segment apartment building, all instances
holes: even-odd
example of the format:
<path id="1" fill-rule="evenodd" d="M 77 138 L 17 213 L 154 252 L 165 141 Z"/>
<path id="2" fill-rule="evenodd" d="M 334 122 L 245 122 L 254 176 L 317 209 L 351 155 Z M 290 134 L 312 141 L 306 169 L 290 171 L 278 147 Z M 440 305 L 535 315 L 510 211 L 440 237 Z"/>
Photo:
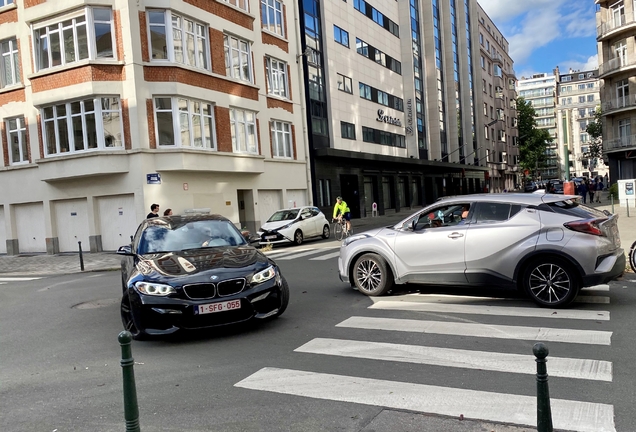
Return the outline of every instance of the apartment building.
<path id="1" fill-rule="evenodd" d="M 305 126 L 303 76 L 298 60 L 300 37 L 297 24 L 298 8 L 295 2 L 243 0 L 210 1 L 198 0 L 91 0 L 25 0 L 0 0 L 0 45 L 3 57 L 0 96 L 2 151 L 0 171 L 0 253 L 61 252 L 76 251 L 80 241 L 84 250 L 113 250 L 129 241 L 152 203 L 160 203 L 162 211 L 170 206 L 176 215 L 192 211 L 211 211 L 226 216 L 236 224 L 253 230 L 277 208 L 309 203 L 308 184 L 310 179 Z"/>
<path id="2" fill-rule="evenodd" d="M 598 60 L 599 64 L 600 94 L 602 103 L 603 125 L 603 147 L 604 157 L 609 167 L 609 176 L 612 182 L 621 179 L 632 179 L 636 177 L 636 135 L 631 133 L 631 123 L 636 121 L 636 52 L 636 44 L 634 36 L 636 36 L 636 2 L 629 0 L 595 0 L 596 7 L 597 39 Z"/>
<path id="3" fill-rule="evenodd" d="M 432 202 L 440 196 L 488 190 L 490 173 L 488 149 L 493 145 L 483 137 L 484 125 L 492 121 L 481 113 L 483 94 L 481 90 L 479 20 L 484 14 L 475 0 L 384 2 L 369 2 L 362 0 L 331 2 L 304 0 L 301 5 L 301 24 L 304 31 L 302 60 L 307 81 L 309 148 L 315 205 L 330 213 L 337 195 L 341 195 L 351 208 L 353 218 L 370 215 L 375 204 L 380 214 L 390 211 L 399 211 Z M 508 170 L 508 163 L 494 158 L 499 173 Z M 504 90 L 506 81 L 502 75 L 494 78 Z M 506 65 L 496 59 L 503 70 Z"/>
<path id="4" fill-rule="evenodd" d="M 557 96 L 556 92 L 557 78 L 554 74 L 543 73 L 533 74 L 530 78 L 522 77 L 518 82 L 518 95 L 523 98 L 532 105 L 535 110 L 535 118 L 537 122 L 538 128 L 547 130 L 552 138 L 552 143 L 550 143 L 547 149 L 547 159 L 546 166 L 537 172 L 542 179 L 552 179 L 561 178 L 561 173 L 559 168 L 558 137 L 556 122 L 556 114 Z"/>
<path id="5" fill-rule="evenodd" d="M 595 121 L 596 108 L 600 106 L 600 83 L 598 77 L 598 69 L 585 71 L 577 71 L 571 70 L 567 73 L 560 73 L 558 66 L 554 71 L 557 78 L 557 94 L 558 102 L 556 114 L 557 133 L 558 137 L 559 174 L 560 178 L 566 179 L 583 176 L 593 178 L 597 176 L 605 176 L 609 169 L 604 163 L 602 157 L 590 157 L 589 150 L 591 139 L 586 130 L 588 124 Z"/>
<path id="6" fill-rule="evenodd" d="M 516 104 L 516 76 L 513 66 L 513 62 L 508 54 L 509 44 L 486 13 L 479 6 L 479 33 L 481 90 L 483 102 L 483 106 L 480 112 L 484 122 L 483 137 L 486 150 L 485 159 L 487 163 L 491 188 L 493 192 L 501 192 L 505 190 L 513 190 L 521 181 L 521 174 L 518 169 L 519 155 Z"/>

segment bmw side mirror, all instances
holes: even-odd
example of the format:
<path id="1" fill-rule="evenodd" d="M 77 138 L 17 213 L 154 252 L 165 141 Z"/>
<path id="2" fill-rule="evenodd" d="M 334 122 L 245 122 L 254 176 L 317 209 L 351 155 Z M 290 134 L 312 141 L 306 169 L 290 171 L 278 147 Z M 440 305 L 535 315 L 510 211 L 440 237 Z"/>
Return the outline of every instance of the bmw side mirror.
<path id="1" fill-rule="evenodd" d="M 117 253 L 117 254 L 122 255 L 129 256 L 133 256 L 135 255 L 132 250 L 132 246 L 130 245 L 126 245 L 118 248 Z"/>

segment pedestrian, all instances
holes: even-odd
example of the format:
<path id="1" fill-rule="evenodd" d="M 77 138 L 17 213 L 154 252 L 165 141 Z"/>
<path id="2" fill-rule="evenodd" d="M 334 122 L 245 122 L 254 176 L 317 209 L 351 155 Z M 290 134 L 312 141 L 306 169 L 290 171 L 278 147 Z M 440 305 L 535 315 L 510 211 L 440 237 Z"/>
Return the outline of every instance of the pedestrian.
<path id="1" fill-rule="evenodd" d="M 172 209 L 169 208 L 164 211 L 163 216 L 172 216 L 173 214 Z"/>
<path id="2" fill-rule="evenodd" d="M 584 205 L 586 203 L 588 190 L 587 187 L 586 182 L 584 181 L 580 183 L 578 192 L 581 197 L 582 197 Z"/>
<path id="3" fill-rule="evenodd" d="M 158 215 L 159 209 L 159 204 L 152 204 L 151 207 L 151 211 L 147 216 L 146 218 L 148 219 L 152 218 L 159 217 L 159 213 Z"/>
<path id="4" fill-rule="evenodd" d="M 602 177 L 599 177 L 596 187 L 596 202 L 599 203 L 601 202 L 601 194 L 604 189 L 604 185 L 602 181 Z"/>
<path id="5" fill-rule="evenodd" d="M 590 199 L 590 203 L 594 203 L 594 197 L 596 189 L 596 184 L 594 180 L 590 180 L 590 182 L 588 186 L 588 191 Z"/>

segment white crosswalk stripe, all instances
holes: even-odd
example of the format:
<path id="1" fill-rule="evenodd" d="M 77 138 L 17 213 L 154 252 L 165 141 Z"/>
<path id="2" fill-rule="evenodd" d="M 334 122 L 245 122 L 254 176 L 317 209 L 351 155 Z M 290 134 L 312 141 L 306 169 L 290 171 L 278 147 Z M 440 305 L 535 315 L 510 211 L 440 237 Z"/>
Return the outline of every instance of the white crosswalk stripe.
<path id="1" fill-rule="evenodd" d="M 339 250 L 338 252 L 334 252 L 330 254 L 325 255 L 318 257 L 310 258 L 310 260 L 326 260 L 338 257 L 340 254 Z"/>
<path id="2" fill-rule="evenodd" d="M 536 425 L 536 401 L 535 397 L 400 382 L 266 367 L 236 384 L 236 387 L 329 400 L 340 401 L 450 416 L 458 416 L 458 401 L 461 401 L 461 413 L 467 418 L 526 425 Z M 584 432 L 615 432 L 613 405 L 557 399 L 551 399 L 551 408 L 554 428 Z"/>
<path id="3" fill-rule="evenodd" d="M 288 255 L 281 258 L 280 257 L 276 257 L 273 259 L 280 260 L 290 260 L 295 259 L 306 256 L 324 252 L 330 251 L 334 249 L 333 247 L 329 248 L 324 248 L 311 250 L 291 255 Z"/>
<path id="4" fill-rule="evenodd" d="M 356 328 L 357 339 L 317 337 L 295 349 L 298 354 L 360 359 L 378 362 L 377 370 L 392 363 L 403 363 L 488 372 L 527 375 L 536 375 L 536 363 L 533 354 L 450 348 L 399 343 L 399 337 L 412 341 L 415 334 L 447 335 L 459 339 L 480 338 L 480 347 L 498 340 L 523 340 L 604 347 L 611 345 L 612 331 L 606 331 L 566 328 L 568 320 L 584 324 L 610 321 L 609 311 L 576 308 L 552 310 L 519 305 L 518 300 L 433 294 L 408 294 L 394 297 L 370 298 L 374 303 L 368 307 L 369 314 L 385 311 L 410 313 L 408 318 L 369 316 L 352 316 L 335 325 L 343 333 Z M 451 385 L 441 386 L 268 367 L 264 367 L 234 385 L 243 388 L 327 400 L 371 405 L 446 416 L 458 416 L 457 401 L 461 401 L 461 412 L 466 418 L 536 427 L 536 397 L 456 388 Z M 551 399 L 552 416 L 554 428 L 582 432 L 615 432 L 613 405 L 572 400 Z M 559 357 L 555 355 L 548 358 L 550 376 L 581 381 L 613 383 L 613 362 L 597 359 Z M 503 325 L 461 321 L 446 321 L 452 314 L 500 317 L 506 320 L 522 317 L 526 323 L 536 319 L 538 326 Z M 595 295 L 595 291 L 600 293 L 609 291 L 609 286 L 588 287 L 581 298 L 584 303 L 608 304 L 609 297 Z M 367 335 L 371 337 L 379 333 L 390 335 L 390 342 L 365 341 Z M 434 313 L 437 320 L 413 319 L 413 312 Z"/>
<path id="5" fill-rule="evenodd" d="M 28 281 L 42 279 L 41 277 L 0 277 L 0 282 L 9 282 L 24 281 Z"/>

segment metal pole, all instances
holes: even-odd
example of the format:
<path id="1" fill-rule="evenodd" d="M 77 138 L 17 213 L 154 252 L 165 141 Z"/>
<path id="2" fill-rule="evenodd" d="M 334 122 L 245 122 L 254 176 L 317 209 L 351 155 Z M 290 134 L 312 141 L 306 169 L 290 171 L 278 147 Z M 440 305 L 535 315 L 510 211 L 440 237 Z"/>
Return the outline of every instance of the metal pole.
<path id="1" fill-rule="evenodd" d="M 80 266 L 81 271 L 84 271 L 85 268 L 84 267 L 83 254 L 81 245 L 81 241 L 78 241 L 79 250 L 79 254 Z"/>
<path id="2" fill-rule="evenodd" d="M 629 210 L 629 199 L 626 198 L 626 205 L 627 213 L 627 217 L 630 217 Z"/>
<path id="3" fill-rule="evenodd" d="M 553 432 L 552 420 L 548 383 L 548 377 L 546 364 L 549 351 L 547 347 L 542 343 L 536 343 L 533 347 L 533 352 L 536 358 L 537 368 L 537 373 L 536 377 L 537 381 L 537 432 Z"/>
<path id="4" fill-rule="evenodd" d="M 612 214 L 616 213 L 615 212 L 614 207 L 614 198 L 613 194 L 610 194 L 611 206 L 612 210 Z"/>
<path id="5" fill-rule="evenodd" d="M 125 432 L 140 432 L 139 414 L 134 373 L 134 360 L 132 356 L 131 348 L 132 334 L 127 331 L 122 331 L 118 336 L 118 340 L 121 346 L 122 357 L 120 364 L 122 368 L 123 379 L 124 410 L 126 427 Z"/>

